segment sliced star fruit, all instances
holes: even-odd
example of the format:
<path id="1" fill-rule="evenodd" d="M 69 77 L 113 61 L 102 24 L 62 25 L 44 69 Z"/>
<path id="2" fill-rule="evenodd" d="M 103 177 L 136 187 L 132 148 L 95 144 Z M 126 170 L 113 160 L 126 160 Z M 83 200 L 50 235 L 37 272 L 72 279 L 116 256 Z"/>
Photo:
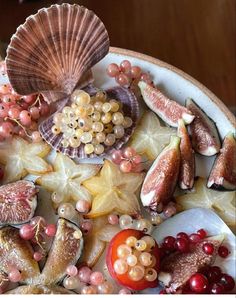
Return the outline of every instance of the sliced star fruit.
<path id="1" fill-rule="evenodd" d="M 143 173 L 125 173 L 121 172 L 117 165 L 106 159 L 100 172 L 97 176 L 87 180 L 83 184 L 89 191 L 93 195 L 92 207 L 90 211 L 86 216 L 88 218 L 93 218 L 102 216 L 107 215 L 111 213 L 117 212 L 119 214 L 127 214 L 135 216 L 140 213 L 140 208 L 136 192 L 139 188 L 143 180 Z"/>
<path id="2" fill-rule="evenodd" d="M 26 283 L 30 283 L 32 279 L 39 277 L 40 272 L 38 264 L 33 258 L 33 250 L 29 242 L 21 238 L 19 234 L 19 230 L 13 227 L 5 227 L 0 230 L 0 268 L 3 272 L 8 273 L 9 268 L 12 266 L 16 267 L 21 273 L 22 278 L 21 282 Z"/>
<path id="3" fill-rule="evenodd" d="M 40 277 L 33 280 L 32 283 L 38 285 L 36 284 L 51 285 L 56 284 L 64 278 L 66 274 L 66 268 L 70 265 L 75 265 L 77 262 L 81 254 L 83 246 L 83 241 L 82 234 L 79 228 L 74 224 L 62 218 L 58 220 L 58 221 L 56 234 L 49 252 L 49 254 Z"/>
<path id="4" fill-rule="evenodd" d="M 77 201 L 81 199 L 87 200 L 91 201 L 91 196 L 87 189 L 81 185 L 84 181 L 94 176 L 99 171 L 100 167 L 99 165 L 87 164 L 76 164 L 73 160 L 66 156 L 60 153 L 58 153 L 53 163 L 53 171 L 42 176 L 37 179 L 36 183 L 40 185 L 50 192 L 55 192 L 59 197 L 60 195 L 61 202 L 73 201 Z"/>
<path id="5" fill-rule="evenodd" d="M 190 138 L 188 134 L 188 132 L 183 120 L 181 118 L 178 123 L 178 130 L 177 135 L 181 138 L 180 147 L 181 158 L 180 171 L 178 181 L 179 185 L 181 189 L 190 189 L 192 188 L 194 183 L 195 169 L 195 157 Z"/>
<path id="6" fill-rule="evenodd" d="M 81 263 L 84 263 L 88 265 L 86 266 L 93 267 L 97 263 L 104 251 L 106 246 L 106 243 L 111 241 L 115 234 L 119 232 L 120 228 L 116 226 L 114 226 L 107 224 L 107 218 L 106 216 L 104 217 L 99 217 L 92 220 L 93 222 L 93 227 L 91 232 L 84 236 L 84 247 L 87 247 L 84 251 L 81 259 Z"/>
<path id="7" fill-rule="evenodd" d="M 158 89 L 150 85 L 143 81 L 139 81 L 138 85 L 141 91 L 142 96 L 148 107 L 153 111 L 165 122 L 169 125 L 174 127 L 178 127 L 178 120 L 183 119 L 186 124 L 192 123 L 194 116 L 191 111 L 187 108 L 170 99 L 166 96 Z"/>
<path id="8" fill-rule="evenodd" d="M 219 135 L 215 124 L 200 108 L 191 98 L 186 101 L 186 106 L 195 116 L 194 120 L 189 126 L 191 137 L 192 143 L 194 150 L 202 155 L 209 156 L 214 155 L 219 152 L 221 146 L 220 141 Z"/>
<path id="9" fill-rule="evenodd" d="M 160 203 L 166 204 L 171 198 L 174 192 L 177 183 L 179 172 L 181 158 L 180 155 L 180 138 L 176 136 L 171 136 L 170 144 L 163 150 L 154 162 L 147 174 L 143 183 L 141 191 L 141 199 L 143 206 L 155 211 Z"/>
<path id="10" fill-rule="evenodd" d="M 226 135 L 223 144 L 219 154 L 216 158 L 207 183 L 207 187 L 214 188 L 221 190 L 236 190 L 236 141 L 232 132 L 231 132 Z"/>
<path id="11" fill-rule="evenodd" d="M 5 165 L 4 174 L 4 178 L 3 182 L 6 183 L 13 182 L 19 180 L 29 174 L 37 175 L 44 174 L 52 170 L 51 166 L 43 159 L 50 151 L 50 146 L 44 142 L 36 143 L 30 143 L 23 139 L 18 137 L 14 137 L 11 141 L 1 143 L 0 148 L 0 162 Z"/>
<path id="12" fill-rule="evenodd" d="M 23 180 L 17 182 L 11 183 L 0 187 L 0 225 L 15 225 L 22 224 L 28 221 L 33 217 L 37 204 L 37 198 L 36 194 L 38 192 L 33 182 Z"/>
<path id="13" fill-rule="evenodd" d="M 16 288 L 5 293 L 3 294 L 74 294 L 74 292 L 68 290 L 63 287 L 55 285 L 54 286 L 36 285 L 24 285 Z"/>
<path id="14" fill-rule="evenodd" d="M 158 277 L 161 282 L 166 286 L 166 291 L 169 293 L 175 293 L 179 289 L 180 289 L 187 283 L 191 276 L 206 267 L 213 264 L 215 260 L 219 246 L 221 245 L 224 239 L 224 235 L 222 234 L 216 236 L 208 237 L 194 245 L 190 248 L 190 252 L 186 253 L 175 252 L 166 257 L 161 264 L 161 272 Z M 203 245 L 206 243 L 211 243 L 214 247 L 214 251 L 212 255 L 206 254 L 203 249 Z"/>
<path id="15" fill-rule="evenodd" d="M 176 135 L 176 130 L 165 126 L 162 126 L 157 116 L 151 111 L 147 111 L 143 116 L 132 137 L 131 138 L 130 146 L 134 148 L 139 154 L 146 154 L 149 159 L 153 160 L 159 155 L 161 151 L 168 143 L 171 135 Z"/>
<path id="16" fill-rule="evenodd" d="M 233 231 L 236 231 L 236 209 L 235 205 L 236 197 L 236 191 L 229 191 L 225 192 L 213 190 L 206 187 L 206 179 L 200 177 L 195 183 L 192 191 L 180 196 L 175 198 L 177 203 L 178 209 L 181 210 L 185 210 L 194 208 L 198 207 L 202 207 L 211 209 L 216 212 Z"/>

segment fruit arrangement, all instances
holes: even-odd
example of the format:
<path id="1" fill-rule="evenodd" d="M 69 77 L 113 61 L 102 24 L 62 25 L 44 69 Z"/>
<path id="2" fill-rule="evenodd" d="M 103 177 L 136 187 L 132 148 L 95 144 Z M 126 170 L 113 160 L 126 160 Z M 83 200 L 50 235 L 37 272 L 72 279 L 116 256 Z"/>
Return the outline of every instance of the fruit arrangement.
<path id="1" fill-rule="evenodd" d="M 6 80 L 0 87 L 0 293 L 19 294 L 130 294 L 134 293 L 187 294 L 219 294 L 235 292 L 235 235 L 231 232 L 235 230 L 236 150 L 236 140 L 233 132 L 224 133 L 222 143 L 216 125 L 200 107 L 199 100 L 187 99 L 184 107 L 164 90 L 162 84 L 168 86 L 168 82 L 156 83 L 157 78 L 150 72 L 146 64 L 134 63 L 128 59 L 105 62 L 93 70 L 107 82 L 116 85 L 108 89 L 106 84 L 95 86 L 92 69 L 109 51 L 109 37 L 103 22 L 91 11 L 78 5 L 62 4 L 43 9 L 26 20 L 13 36 L 7 51 L 6 61 L 0 64 L 1 79 Z M 212 155 L 217 155 L 208 176 L 204 165 L 204 177 L 196 177 L 202 162 Z"/>

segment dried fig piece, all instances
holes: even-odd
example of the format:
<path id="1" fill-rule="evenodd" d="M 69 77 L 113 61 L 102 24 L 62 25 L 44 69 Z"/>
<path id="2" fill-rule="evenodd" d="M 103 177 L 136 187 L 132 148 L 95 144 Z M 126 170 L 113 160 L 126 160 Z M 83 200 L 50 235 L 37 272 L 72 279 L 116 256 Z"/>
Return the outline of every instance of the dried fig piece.
<path id="1" fill-rule="evenodd" d="M 53 242 L 46 262 L 42 272 L 39 278 L 34 280 L 32 284 L 37 284 L 50 285 L 55 284 L 62 280 L 66 273 L 66 268 L 70 265 L 75 265 L 80 256 L 82 251 L 83 243 L 82 235 L 80 229 L 74 224 L 62 218 L 58 220 L 57 231 Z M 77 237 L 80 233 L 82 237 Z"/>
<path id="2" fill-rule="evenodd" d="M 156 159 L 147 174 L 144 181 L 141 191 L 141 199 L 143 206 L 149 207 L 150 210 L 156 211 L 159 203 L 166 204 L 171 198 L 175 189 L 177 182 L 179 173 L 181 157 L 180 154 L 180 138 L 176 136 L 171 136 L 170 143 L 164 149 Z"/>
<path id="3" fill-rule="evenodd" d="M 208 180 L 207 185 L 209 188 L 213 188 L 227 190 L 236 190 L 236 141 L 232 132 L 229 132 L 225 137 L 222 147 L 218 156 L 217 156 L 209 177 Z"/>
<path id="4" fill-rule="evenodd" d="M 36 194 L 38 192 L 33 182 L 27 181 L 21 181 L 4 185 L 0 187 L 0 225 L 13 225 L 22 224 L 28 221 L 33 217 L 37 204 L 37 198 Z"/>
<path id="5" fill-rule="evenodd" d="M 175 293 L 177 290 L 182 288 L 190 278 L 191 276 L 205 267 L 213 264 L 219 247 L 224 240 L 224 236 L 225 235 L 221 234 L 216 236 L 206 238 L 194 245 L 190 248 L 190 252 L 186 253 L 175 252 L 166 257 L 163 261 L 161 265 L 161 269 L 162 271 L 158 278 L 166 287 L 166 291 L 170 293 Z M 210 243 L 214 245 L 214 252 L 212 255 L 206 254 L 203 250 L 203 245 L 206 243 Z"/>
<path id="6" fill-rule="evenodd" d="M 74 294 L 74 292 L 68 290 L 63 287 L 59 286 L 53 286 L 35 285 L 23 285 L 25 286 L 20 286 L 16 288 L 5 293 L 3 294 Z"/>
<path id="7" fill-rule="evenodd" d="M 8 273 L 9 267 L 13 266 L 17 268 L 21 273 L 23 283 L 30 283 L 31 279 L 39 277 L 40 272 L 38 264 L 33 258 L 33 250 L 29 242 L 21 238 L 19 234 L 19 230 L 13 227 L 5 227 L 0 230 L 0 268 L 3 272 Z"/>
<path id="8" fill-rule="evenodd" d="M 180 172 L 178 180 L 180 188 L 183 189 L 190 189 L 192 188 L 194 183 L 195 169 L 195 161 L 194 150 L 193 150 L 190 138 L 188 134 L 187 128 L 186 128 L 183 120 L 181 118 L 178 123 L 178 130 L 177 134 L 181 139 L 180 145 L 181 161 L 180 168 Z"/>
<path id="9" fill-rule="evenodd" d="M 141 81 L 137 84 L 140 88 L 142 96 L 148 107 L 153 111 L 164 121 L 169 125 L 175 127 L 179 126 L 178 125 L 178 121 L 179 119 L 183 119 L 186 124 L 188 124 L 192 122 L 194 118 L 194 116 L 191 111 L 187 108 L 170 99 L 166 96 L 159 90 L 144 82 L 145 81 Z"/>
<path id="10" fill-rule="evenodd" d="M 192 99 L 188 99 L 186 102 L 186 107 L 194 114 L 195 118 L 193 122 L 189 126 L 191 136 L 192 140 L 192 144 L 195 151 L 201 154 L 201 155 L 210 156 L 214 155 L 219 152 L 221 146 L 218 132 L 214 122 L 208 117 Z"/>

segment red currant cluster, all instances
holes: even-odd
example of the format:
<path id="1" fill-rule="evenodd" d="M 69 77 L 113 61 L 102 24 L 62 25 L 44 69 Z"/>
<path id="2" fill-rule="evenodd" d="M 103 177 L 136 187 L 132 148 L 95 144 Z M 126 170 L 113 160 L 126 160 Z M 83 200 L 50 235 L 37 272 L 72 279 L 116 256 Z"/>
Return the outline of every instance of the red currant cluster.
<path id="1" fill-rule="evenodd" d="M 116 82 L 121 86 L 129 87 L 132 83 L 136 82 L 136 83 L 140 80 L 144 81 L 150 84 L 152 83 L 152 78 L 151 80 L 150 74 L 143 72 L 141 68 L 138 66 L 132 66 L 129 60 L 124 60 L 120 63 L 119 67 L 116 63 L 112 63 L 108 65 L 107 69 L 107 73 L 109 77 L 115 78 Z"/>
<path id="2" fill-rule="evenodd" d="M 29 240 L 34 244 L 38 245 L 41 249 L 39 251 L 35 251 L 33 256 L 36 261 L 40 261 L 43 258 L 44 254 L 44 250 L 43 245 L 45 244 L 44 239 L 46 236 L 49 237 L 54 237 L 56 233 L 56 225 L 54 224 L 47 224 L 45 219 L 43 217 L 37 216 L 33 218 L 32 218 L 30 222 L 21 226 L 19 233 L 21 238 L 26 239 L 24 240 Z"/>
<path id="3" fill-rule="evenodd" d="M 217 294 L 226 293 L 230 291 L 234 288 L 235 284 L 234 280 L 230 275 L 223 273 L 219 267 L 215 266 L 211 267 L 204 268 L 204 272 L 194 274 L 189 280 L 187 284 L 184 288 L 182 293 L 187 294 L 202 293 Z M 196 243 L 204 239 L 208 235 L 204 229 L 201 229 L 196 232 L 189 235 L 183 232 L 177 233 L 176 238 L 172 236 L 168 236 L 164 238 L 160 249 L 162 257 L 166 256 L 172 252 L 178 251 L 182 253 L 190 252 L 189 251 L 191 244 Z M 206 254 L 211 255 L 214 253 L 214 248 L 213 244 L 206 242 L 202 248 Z M 221 245 L 218 250 L 218 255 L 223 258 L 226 258 L 230 253 L 227 247 Z M 165 289 L 159 294 L 166 294 Z"/>
<path id="4" fill-rule="evenodd" d="M 133 148 L 129 147 L 126 148 L 122 150 L 116 150 L 112 152 L 112 157 L 111 155 L 112 160 L 115 164 L 119 165 L 121 171 L 125 173 L 132 172 L 140 172 L 143 170 L 142 165 L 142 158 Z"/>
<path id="5" fill-rule="evenodd" d="M 13 135 L 18 135 L 22 137 L 28 137 L 35 142 L 39 142 L 41 139 L 40 133 L 38 131 L 38 121 L 40 117 L 48 116 L 49 112 L 49 106 L 43 99 L 42 95 L 34 95 L 22 96 L 16 93 L 12 88 L 10 84 L 0 85 L 0 141 L 9 138 Z"/>

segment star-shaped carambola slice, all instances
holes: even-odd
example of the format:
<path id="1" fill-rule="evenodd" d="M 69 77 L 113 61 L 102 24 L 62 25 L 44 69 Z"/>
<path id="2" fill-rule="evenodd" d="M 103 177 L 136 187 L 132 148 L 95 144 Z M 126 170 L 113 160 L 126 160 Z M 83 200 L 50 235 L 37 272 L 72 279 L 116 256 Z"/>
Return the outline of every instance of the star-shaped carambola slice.
<path id="1" fill-rule="evenodd" d="M 132 137 L 131 138 L 130 146 L 136 149 L 139 154 L 146 154 L 150 160 L 154 160 L 168 143 L 171 135 L 176 135 L 176 130 L 172 128 L 166 126 L 162 126 L 157 116 L 152 112 L 146 111 L 143 116 Z"/>
<path id="2" fill-rule="evenodd" d="M 43 159 L 51 150 L 49 145 L 44 142 L 35 143 L 31 143 L 23 139 L 15 136 L 12 140 L 4 142 L 0 145 L 0 162 L 5 165 L 4 174 L 4 183 L 14 182 L 24 177 L 28 174 L 40 175 L 51 171 L 52 169 L 50 165 Z"/>
<path id="3" fill-rule="evenodd" d="M 235 231 L 236 227 L 236 209 L 235 205 L 236 201 L 236 191 L 226 191 L 228 192 L 212 190 L 206 187 L 206 179 L 202 178 L 198 178 L 194 185 L 194 189 L 192 191 L 180 196 L 176 198 L 176 201 L 180 210 L 184 210 L 193 208 L 198 207 L 202 207 L 211 209 L 217 213 L 231 229 Z"/>
<path id="4" fill-rule="evenodd" d="M 61 198 L 61 202 L 65 202 L 71 200 L 78 201 L 79 199 L 90 200 L 91 195 L 90 195 L 89 191 L 81 184 L 86 180 L 96 175 L 100 168 L 100 165 L 84 164 L 76 164 L 73 160 L 66 156 L 60 153 L 58 153 L 53 163 L 53 172 L 43 175 L 36 180 L 36 183 L 40 185 L 50 192 L 55 192 Z"/>
<path id="5" fill-rule="evenodd" d="M 85 216 L 88 218 L 93 218 L 109 214 L 115 212 L 122 214 L 136 215 L 140 212 L 140 208 L 138 200 L 136 193 L 140 186 L 143 181 L 143 173 L 124 173 L 119 170 L 118 166 L 111 162 L 112 161 L 105 160 L 104 164 L 98 176 L 92 178 L 84 182 L 84 185 L 89 191 L 93 196 L 92 207 L 90 212 Z"/>

